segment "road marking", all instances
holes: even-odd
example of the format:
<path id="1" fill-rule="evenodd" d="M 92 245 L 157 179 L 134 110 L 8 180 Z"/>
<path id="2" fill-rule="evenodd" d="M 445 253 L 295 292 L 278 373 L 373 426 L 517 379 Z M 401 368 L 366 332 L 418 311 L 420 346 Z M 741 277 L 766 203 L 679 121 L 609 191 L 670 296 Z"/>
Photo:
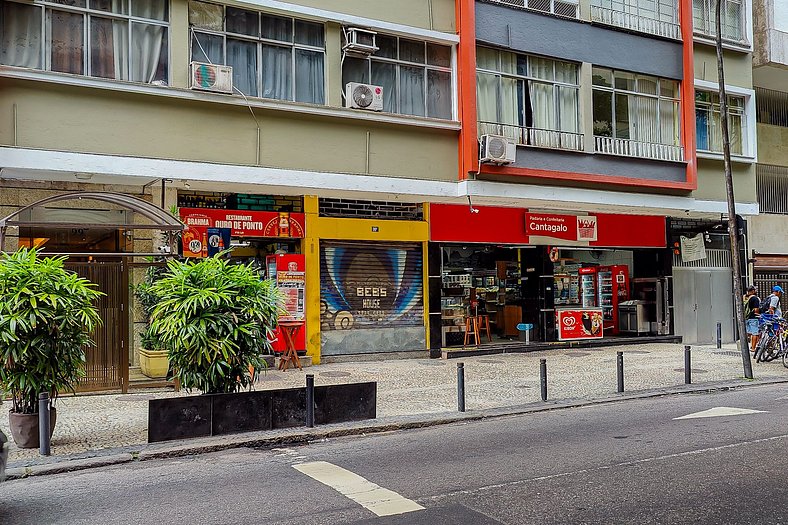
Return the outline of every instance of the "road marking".
<path id="1" fill-rule="evenodd" d="M 390 490 L 381 487 L 348 470 L 324 461 L 318 461 L 293 465 L 293 468 L 334 489 L 343 495 L 358 503 L 378 516 L 388 516 L 423 510 L 422 506 Z"/>
<path id="2" fill-rule="evenodd" d="M 729 416 L 746 415 L 760 413 L 767 413 L 764 411 L 749 409 L 726 407 L 716 407 L 703 411 L 694 413 L 679 417 L 673 418 L 675 420 L 679 420 L 699 418 L 705 418 Z"/>

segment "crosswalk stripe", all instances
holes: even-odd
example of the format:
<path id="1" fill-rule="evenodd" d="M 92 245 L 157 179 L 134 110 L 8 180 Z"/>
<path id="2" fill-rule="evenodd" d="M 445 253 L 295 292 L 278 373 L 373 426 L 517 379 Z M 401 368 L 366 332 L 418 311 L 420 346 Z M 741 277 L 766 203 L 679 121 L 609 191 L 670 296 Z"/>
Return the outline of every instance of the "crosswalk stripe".
<path id="1" fill-rule="evenodd" d="M 761 413 L 765 413 L 765 411 L 750 409 L 727 407 L 716 407 L 710 409 L 674 418 L 674 420 L 678 420 L 700 418 L 720 417 L 741 415 L 745 415 Z"/>
<path id="2" fill-rule="evenodd" d="M 383 488 L 348 470 L 324 461 L 318 461 L 293 465 L 295 469 L 312 478 L 330 487 L 369 510 L 378 516 L 387 516 L 407 513 L 425 509 L 421 505 L 400 495 L 393 491 Z"/>

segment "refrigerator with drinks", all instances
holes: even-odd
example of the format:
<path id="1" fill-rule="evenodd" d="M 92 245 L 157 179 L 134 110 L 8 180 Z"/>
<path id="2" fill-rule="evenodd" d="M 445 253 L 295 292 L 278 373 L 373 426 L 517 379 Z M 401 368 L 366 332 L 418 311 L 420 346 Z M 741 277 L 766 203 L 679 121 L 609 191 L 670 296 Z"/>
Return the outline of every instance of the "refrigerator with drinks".
<path id="1" fill-rule="evenodd" d="M 607 334 L 618 335 L 619 331 L 618 308 L 618 304 L 629 299 L 629 273 L 628 266 L 624 265 L 613 265 L 598 268 L 596 281 L 597 287 L 597 296 L 598 306 L 602 308 L 604 329 Z"/>
<path id="2" fill-rule="evenodd" d="M 285 298 L 284 308 L 286 312 L 278 318 L 283 321 L 305 321 L 305 256 L 301 254 L 277 254 L 266 257 L 267 278 L 272 279 Z M 302 327 L 297 333 L 294 342 L 297 350 L 300 354 L 306 351 L 306 340 L 305 327 Z M 274 350 L 281 353 L 286 349 L 283 335 L 278 327 L 276 333 L 276 339 L 273 343 Z"/>
<path id="3" fill-rule="evenodd" d="M 582 267 L 578 270 L 580 285 L 580 300 L 582 307 L 588 308 L 597 306 L 596 289 L 596 278 L 598 267 Z"/>

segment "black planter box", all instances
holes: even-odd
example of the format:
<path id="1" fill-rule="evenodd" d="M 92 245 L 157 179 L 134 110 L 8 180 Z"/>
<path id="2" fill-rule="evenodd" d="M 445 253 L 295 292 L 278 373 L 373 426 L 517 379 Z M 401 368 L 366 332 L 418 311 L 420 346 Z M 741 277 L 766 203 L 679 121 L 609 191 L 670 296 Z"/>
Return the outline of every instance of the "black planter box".
<path id="1" fill-rule="evenodd" d="M 304 426 L 306 419 L 306 387 L 298 388 L 227 394 L 212 394 L 175 398 L 149 400 L 148 442 L 154 442 L 282 428 Z M 325 424 L 376 418 L 376 382 L 315 386 L 315 424 Z"/>

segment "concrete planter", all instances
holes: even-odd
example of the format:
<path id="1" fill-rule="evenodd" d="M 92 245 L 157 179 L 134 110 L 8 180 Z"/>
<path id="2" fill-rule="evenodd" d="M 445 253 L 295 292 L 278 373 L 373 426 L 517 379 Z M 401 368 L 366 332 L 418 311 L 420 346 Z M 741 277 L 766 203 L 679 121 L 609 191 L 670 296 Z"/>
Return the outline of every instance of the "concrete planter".
<path id="1" fill-rule="evenodd" d="M 39 414 L 20 414 L 9 410 L 9 426 L 14 441 L 19 448 L 38 448 L 40 443 L 39 438 Z M 57 418 L 57 412 L 55 408 L 51 408 L 50 413 L 50 439 L 54 430 Z"/>
<path id="2" fill-rule="evenodd" d="M 166 378 L 169 368 L 169 362 L 166 350 L 151 350 L 139 349 L 141 372 L 146 376 L 153 379 L 161 379 Z"/>

